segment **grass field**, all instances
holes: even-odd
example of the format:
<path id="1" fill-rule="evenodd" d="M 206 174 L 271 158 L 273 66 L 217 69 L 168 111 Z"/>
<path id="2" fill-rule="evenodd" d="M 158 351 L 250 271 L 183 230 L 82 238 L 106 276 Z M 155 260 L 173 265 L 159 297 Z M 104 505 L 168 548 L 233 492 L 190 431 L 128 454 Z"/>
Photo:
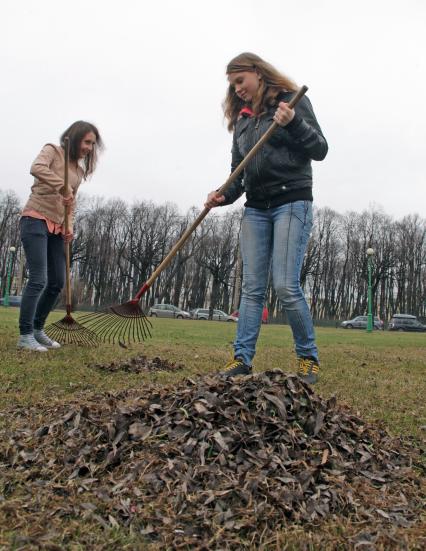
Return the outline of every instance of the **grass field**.
<path id="1" fill-rule="evenodd" d="M 109 345 L 91 349 L 64 347 L 60 350 L 37 355 L 16 351 L 18 309 L 0 307 L 0 407 L 4 409 L 13 404 L 29 405 L 52 398 L 65 400 L 82 391 L 98 391 L 133 388 L 143 385 L 144 381 L 170 382 L 176 378 L 217 372 L 230 359 L 236 326 L 232 323 L 161 319 L 153 319 L 153 338 L 127 349 Z M 324 328 L 317 328 L 317 338 L 321 360 L 321 379 L 315 390 L 325 397 L 335 394 L 338 399 L 349 404 L 366 420 L 382 420 L 391 433 L 409 435 L 421 439 L 425 437 L 426 411 L 426 334 L 394 333 L 385 331 L 368 334 L 364 331 Z M 254 366 L 260 371 L 273 367 L 293 373 L 296 368 L 291 332 L 288 326 L 264 325 L 261 331 Z M 117 359 L 130 357 L 142 353 L 150 357 L 156 356 L 184 364 L 185 368 L 177 373 L 160 372 L 152 374 L 104 373 L 87 366 L 96 363 L 107 363 Z M 53 312 L 51 321 L 63 317 L 63 312 Z"/>
<path id="2" fill-rule="evenodd" d="M 230 358 L 236 326 L 232 323 L 160 319 L 153 319 L 153 337 L 144 343 L 125 348 L 109 345 L 88 349 L 69 346 L 42 354 L 16 351 L 18 309 L 0 307 L 0 429 L 10 428 L 11 418 L 10 413 L 20 408 L 42 409 L 73 402 L 104 392 L 143 388 L 149 383 L 159 385 L 177 382 L 184 378 L 217 373 Z M 424 443 L 426 432 L 426 334 L 354 331 L 330 328 L 317 328 L 317 337 L 321 361 L 321 378 L 314 390 L 325 398 L 336 395 L 338 401 L 348 404 L 358 416 L 368 421 L 378 421 L 394 436 L 413 437 L 413 442 Z M 115 526 L 107 532 L 100 526 L 70 520 L 65 529 L 72 535 L 72 543 L 62 544 L 59 537 L 56 547 L 43 546 L 39 537 L 29 537 L 30 528 L 22 529 L 23 524 L 1 526 L 7 517 L 7 507 L 5 516 L 0 516 L 0 549 L 124 549 L 146 549 L 138 537 Z M 287 372 L 295 372 L 296 364 L 289 326 L 264 325 L 261 331 L 255 363 L 255 372 L 277 367 Z M 277 538 L 273 549 L 313 550 L 318 549 L 347 549 L 344 543 L 331 546 L 331 541 L 345 541 L 344 531 L 361 529 L 350 525 L 336 524 L 331 520 L 309 533 L 303 528 L 294 526 Z M 159 371 L 136 374 L 119 370 L 113 373 L 94 368 L 95 363 L 104 365 L 141 354 L 183 364 L 184 368 L 173 372 Z M 412 543 L 419 540 L 414 530 L 403 549 L 420 549 Z M 65 313 L 57 311 L 52 314 L 50 321 L 62 318 Z M 22 530 L 27 534 L 23 539 L 19 535 Z M 5 483 L 0 490 L 6 495 Z"/>

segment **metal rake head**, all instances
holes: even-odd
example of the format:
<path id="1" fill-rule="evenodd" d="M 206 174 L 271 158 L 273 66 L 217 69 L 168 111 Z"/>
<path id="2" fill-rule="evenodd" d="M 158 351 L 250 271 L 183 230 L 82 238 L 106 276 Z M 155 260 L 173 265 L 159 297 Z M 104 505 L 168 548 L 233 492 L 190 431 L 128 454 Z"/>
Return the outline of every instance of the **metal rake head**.
<path id="1" fill-rule="evenodd" d="M 94 332 L 77 322 L 71 315 L 67 314 L 65 317 L 58 321 L 53 323 L 44 329 L 48 336 L 54 340 L 63 344 L 73 344 L 81 346 L 97 347 L 100 343 L 98 336 Z"/>
<path id="2" fill-rule="evenodd" d="M 101 311 L 93 312 L 79 316 L 78 321 L 85 326 L 89 327 L 103 342 L 113 343 L 117 342 L 122 345 L 133 342 L 141 342 L 152 336 L 150 331 L 152 325 L 140 307 L 138 301 L 130 301 L 120 305 L 113 305 Z"/>

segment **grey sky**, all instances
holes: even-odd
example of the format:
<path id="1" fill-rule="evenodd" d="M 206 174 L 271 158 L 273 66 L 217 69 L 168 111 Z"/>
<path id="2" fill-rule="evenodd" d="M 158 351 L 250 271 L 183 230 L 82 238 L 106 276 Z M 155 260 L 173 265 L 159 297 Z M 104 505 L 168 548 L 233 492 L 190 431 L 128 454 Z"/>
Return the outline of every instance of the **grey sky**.
<path id="1" fill-rule="evenodd" d="M 222 119 L 221 103 L 226 89 L 225 66 L 230 59 L 242 51 L 254 51 L 294 79 L 299 85 L 308 84 L 310 98 L 331 150 L 324 162 L 314 164 L 314 197 L 317 207 L 327 206 L 340 212 L 361 211 L 374 204 L 396 218 L 415 212 L 425 216 L 426 72 L 426 3 L 421 0 L 363 0 L 347 2 L 343 0 L 265 0 L 261 2 L 233 0 L 181 0 L 177 1 L 107 0 L 3 0 L 1 14 L 0 55 L 2 82 L 0 89 L 0 114 L 2 141 L 1 190 L 14 189 L 24 201 L 32 183 L 29 166 L 45 142 L 57 142 L 59 134 L 74 120 L 87 119 L 98 125 L 107 147 L 95 176 L 80 189 L 87 194 L 132 200 L 173 201 L 183 211 L 194 205 L 201 207 L 209 190 L 219 187 L 229 175 L 231 138 Z"/>

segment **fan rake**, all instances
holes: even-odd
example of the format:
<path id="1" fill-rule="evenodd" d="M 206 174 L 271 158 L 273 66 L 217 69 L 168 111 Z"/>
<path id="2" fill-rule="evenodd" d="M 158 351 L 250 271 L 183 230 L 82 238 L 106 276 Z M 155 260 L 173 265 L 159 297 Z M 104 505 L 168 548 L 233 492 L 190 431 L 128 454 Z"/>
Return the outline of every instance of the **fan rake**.
<path id="1" fill-rule="evenodd" d="M 81 346 L 96 347 L 100 344 L 100 339 L 96 333 L 82 325 L 73 318 L 67 305 L 67 315 L 60 320 L 49 325 L 45 330 L 46 334 L 52 339 L 63 344 L 75 344 Z"/>
<path id="2" fill-rule="evenodd" d="M 150 321 L 146 316 L 139 304 L 140 299 L 136 297 L 134 299 L 122 304 L 112 305 L 102 310 L 85 314 L 79 317 L 79 323 L 90 328 L 97 336 L 101 341 L 114 344 L 117 341 L 122 347 L 133 342 L 141 342 L 152 336 L 150 330 L 152 326 Z"/>

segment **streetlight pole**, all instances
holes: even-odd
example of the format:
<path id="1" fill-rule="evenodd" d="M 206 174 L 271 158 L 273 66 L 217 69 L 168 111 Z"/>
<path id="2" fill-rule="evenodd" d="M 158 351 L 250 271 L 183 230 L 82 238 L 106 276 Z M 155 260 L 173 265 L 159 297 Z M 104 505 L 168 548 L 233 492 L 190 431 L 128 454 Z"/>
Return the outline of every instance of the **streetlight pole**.
<path id="1" fill-rule="evenodd" d="M 374 251 L 372 248 L 368 248 L 366 252 L 367 254 L 368 283 L 367 306 L 368 310 L 367 321 L 367 332 L 372 332 L 373 328 L 372 302 L 372 295 L 371 276 L 371 272 L 372 256 L 374 255 Z"/>
<path id="2" fill-rule="evenodd" d="M 6 287 L 4 295 L 4 300 L 3 302 L 4 306 L 9 306 L 9 296 L 10 292 L 11 276 L 13 260 L 13 255 L 15 251 L 15 247 L 11 246 L 9 249 L 9 254 L 7 270 L 7 278 Z"/>

